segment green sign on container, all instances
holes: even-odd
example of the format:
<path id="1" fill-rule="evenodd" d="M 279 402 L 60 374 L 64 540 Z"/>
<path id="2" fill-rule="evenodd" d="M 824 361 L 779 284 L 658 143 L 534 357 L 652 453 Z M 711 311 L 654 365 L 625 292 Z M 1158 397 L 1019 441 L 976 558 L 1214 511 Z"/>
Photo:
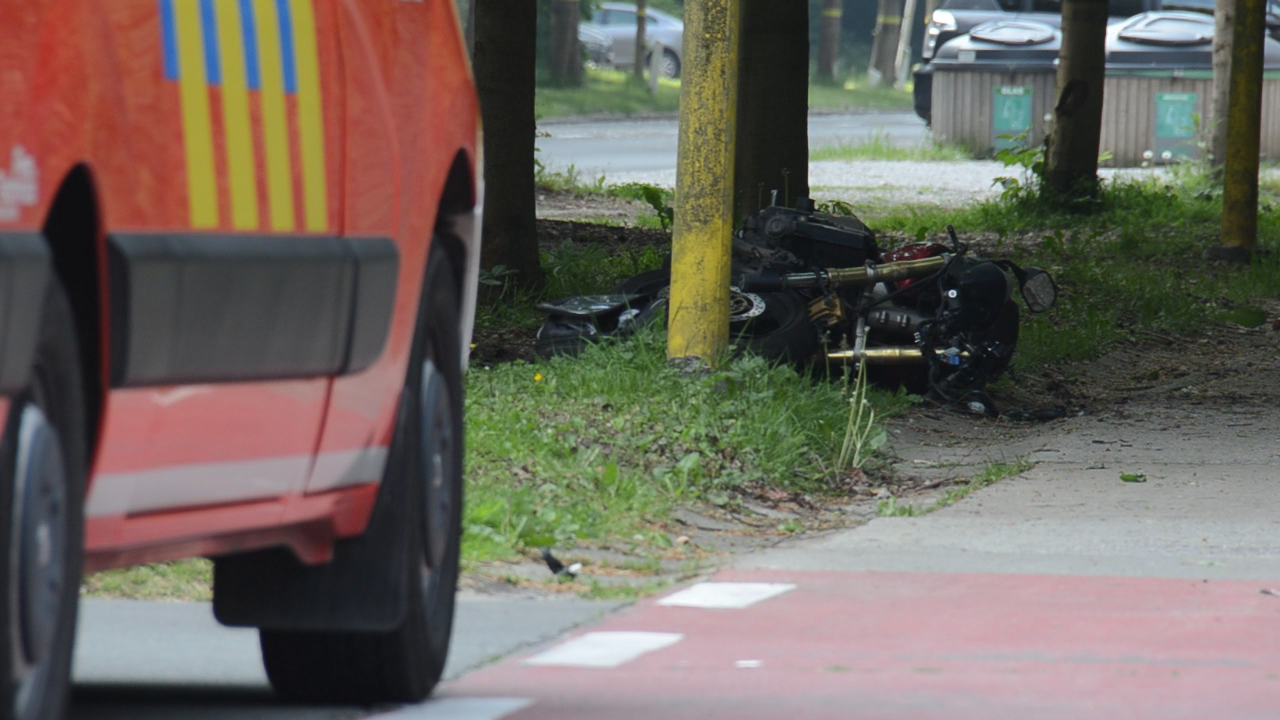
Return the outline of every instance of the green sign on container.
<path id="1" fill-rule="evenodd" d="M 1032 104 L 1033 92 L 1031 87 L 1019 86 L 999 86 L 994 89 L 992 124 L 994 149 L 1001 149 L 1019 147 L 1022 143 L 1007 136 L 1016 136 L 1029 133 L 1032 126 Z"/>
<path id="2" fill-rule="evenodd" d="M 1194 93 L 1157 93 L 1155 97 L 1155 150 L 1157 162 L 1163 162 L 1175 157 L 1190 157 L 1196 152 L 1195 142 L 1198 95 Z"/>

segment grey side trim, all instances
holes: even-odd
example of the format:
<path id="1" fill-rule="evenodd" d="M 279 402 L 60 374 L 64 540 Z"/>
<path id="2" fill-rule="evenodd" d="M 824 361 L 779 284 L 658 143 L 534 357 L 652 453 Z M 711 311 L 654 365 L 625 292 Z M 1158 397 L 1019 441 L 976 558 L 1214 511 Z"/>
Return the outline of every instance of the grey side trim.
<path id="1" fill-rule="evenodd" d="M 0 394 L 8 394 L 20 391 L 26 385 L 39 336 L 45 292 L 51 273 L 51 252 L 38 232 L 0 232 Z"/>
<path id="2" fill-rule="evenodd" d="M 398 255 L 395 244 L 387 238 L 353 239 L 289 235 L 115 234 L 110 237 L 112 352 L 112 385 L 117 387 L 246 381 L 338 375 L 364 369 L 382 354 L 394 309 Z"/>

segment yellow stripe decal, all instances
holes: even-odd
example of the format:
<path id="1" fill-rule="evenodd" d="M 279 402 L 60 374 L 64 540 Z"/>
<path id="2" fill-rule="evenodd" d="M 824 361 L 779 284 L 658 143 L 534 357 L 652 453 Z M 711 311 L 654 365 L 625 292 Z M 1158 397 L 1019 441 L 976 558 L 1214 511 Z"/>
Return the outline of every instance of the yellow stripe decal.
<path id="1" fill-rule="evenodd" d="M 306 230 L 314 232 L 325 232 L 328 228 L 327 184 L 321 87 L 314 11 L 311 0 L 290 0 L 296 53 L 297 83 L 297 102 Z"/>
<path id="2" fill-rule="evenodd" d="M 248 91 L 248 75 L 245 61 L 243 29 L 239 0 L 216 0 L 217 23 L 222 69 L 223 117 L 230 193 L 232 224 L 235 230 L 252 230 L 260 227 L 256 170 Z"/>
<path id="3" fill-rule="evenodd" d="M 190 220 L 192 228 L 209 228 L 218 226 L 219 216 L 212 132 L 212 125 L 205 62 L 205 52 L 199 5 L 195 2 L 180 0 L 173 5 L 177 44 L 177 55 L 183 128 L 186 153 Z"/>
<path id="4" fill-rule="evenodd" d="M 252 0 L 257 33 L 262 85 L 260 94 L 270 217 L 270 229 L 276 231 L 294 231 L 296 224 L 294 208 L 293 185 L 282 58 L 281 31 L 275 0 Z"/>

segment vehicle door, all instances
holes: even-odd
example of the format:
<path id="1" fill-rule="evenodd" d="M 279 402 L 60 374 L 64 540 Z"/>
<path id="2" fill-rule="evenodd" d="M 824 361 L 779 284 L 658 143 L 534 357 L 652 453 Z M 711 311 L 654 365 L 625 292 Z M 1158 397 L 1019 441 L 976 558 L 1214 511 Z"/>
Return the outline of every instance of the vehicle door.
<path id="1" fill-rule="evenodd" d="M 183 530 L 144 521 L 159 511 L 206 508 L 276 500 L 301 490 L 312 464 L 332 375 L 343 372 L 350 329 L 352 262 L 339 237 L 344 177 L 342 72 L 335 36 L 336 0 L 129 0 L 138 20 L 120 55 L 124 73 L 157 78 L 146 108 L 162 131 L 149 142 L 158 154 L 171 147 L 177 160 L 161 177 L 163 194 L 150 202 L 136 229 L 109 229 L 113 387 L 105 408 L 102 450 L 87 506 L 90 546 L 137 543 Z M 253 512 L 220 519 L 226 530 L 273 523 L 284 507 L 269 501 Z M 209 533 L 195 523 L 191 533 Z"/>
<path id="2" fill-rule="evenodd" d="M 615 9 L 606 8 L 600 11 L 600 24 L 606 33 L 612 39 L 615 65 L 630 66 L 635 62 L 635 38 L 637 30 L 637 12 L 633 10 Z"/>
<path id="3" fill-rule="evenodd" d="M 352 361 L 346 373 L 334 382 L 316 462 L 305 489 L 311 495 L 381 480 L 413 332 L 417 288 L 409 278 L 420 279 L 431 227 L 418 229 L 416 244 L 406 248 L 402 218 L 420 209 L 401 206 L 401 197 L 422 197 L 406 191 L 406 157 L 414 157 L 413 139 L 400 136 L 395 118 L 407 108 L 433 107 L 430 97 L 419 97 L 411 90 L 427 84 L 428 67 L 418 54 L 429 47 L 429 33 L 411 23 L 441 2 L 366 2 L 343 0 L 338 1 L 338 38 L 344 60 L 342 79 L 345 89 L 343 162 L 347 173 L 342 190 L 342 235 L 358 262 L 356 310 L 353 314 Z M 390 93 L 389 83 L 398 76 L 406 91 Z M 424 120 L 419 136 L 431 134 Z M 393 314 L 402 321 L 392 329 Z"/>

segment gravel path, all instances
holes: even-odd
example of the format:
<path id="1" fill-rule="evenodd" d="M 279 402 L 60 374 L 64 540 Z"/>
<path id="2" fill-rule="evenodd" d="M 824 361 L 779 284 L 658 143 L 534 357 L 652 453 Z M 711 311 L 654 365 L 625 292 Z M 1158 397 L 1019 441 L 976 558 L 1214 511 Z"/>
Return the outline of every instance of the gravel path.
<path id="1" fill-rule="evenodd" d="M 995 181 L 1002 177 L 1021 177 L 1021 171 L 990 160 L 966 161 L 821 161 L 809 163 L 809 180 L 813 196 L 820 200 L 840 199 L 857 207 L 926 204 L 955 208 L 975 201 L 997 197 L 1003 190 Z M 676 180 L 675 169 L 658 171 L 616 173 L 608 176 L 609 184 L 645 183 L 663 187 L 674 187 Z M 1104 178 L 1170 177 L 1168 169 L 1102 168 L 1098 173 Z M 1280 176 L 1280 169 L 1263 169 L 1264 176 Z"/>

